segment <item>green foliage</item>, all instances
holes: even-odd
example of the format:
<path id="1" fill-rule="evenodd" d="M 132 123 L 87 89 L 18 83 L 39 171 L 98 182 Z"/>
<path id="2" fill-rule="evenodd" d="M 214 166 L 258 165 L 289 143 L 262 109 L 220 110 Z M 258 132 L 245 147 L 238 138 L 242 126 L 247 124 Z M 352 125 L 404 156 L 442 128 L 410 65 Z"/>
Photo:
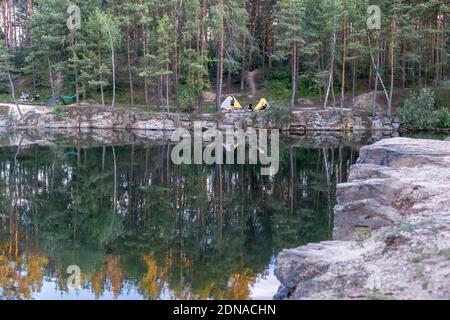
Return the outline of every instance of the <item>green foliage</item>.
<path id="1" fill-rule="evenodd" d="M 66 110 L 64 106 L 60 104 L 56 104 L 53 108 L 53 113 L 54 117 L 58 120 L 62 120 L 64 119 L 66 114 Z"/>
<path id="2" fill-rule="evenodd" d="M 450 89 L 449 91 L 450 85 L 450 81 L 446 81 L 441 85 L 444 87 L 435 89 L 435 95 L 436 103 L 439 107 L 446 108 L 450 108 Z"/>
<path id="3" fill-rule="evenodd" d="M 435 128 L 450 128 L 450 111 L 446 108 L 440 108 L 440 109 L 433 112 L 433 123 Z"/>
<path id="4" fill-rule="evenodd" d="M 16 39 L 8 39 L 8 34 L 1 36 L 8 48 L 9 68 L 15 81 L 19 73 L 24 79 L 17 80 L 18 90 L 48 92 L 53 95 L 61 91 L 74 93 L 76 88 L 83 98 L 110 98 L 114 87 L 120 92 L 119 83 L 137 105 L 145 100 L 146 104 L 160 104 L 164 100 L 177 101 L 191 110 L 204 104 L 198 92 L 211 86 L 217 86 L 217 70 L 229 78 L 222 82 L 231 85 L 227 92 L 236 92 L 237 84 L 245 79 L 246 72 L 259 70 L 258 79 L 264 79 L 257 89 L 263 84 L 270 98 L 284 104 L 293 97 L 291 104 L 296 102 L 298 97 L 324 96 L 328 88 L 339 98 L 338 92 L 343 86 L 348 99 L 350 88 L 359 93 L 358 87 L 368 91 L 366 82 L 374 77 L 370 51 L 376 59 L 386 51 L 386 58 L 390 58 L 390 49 L 393 48 L 393 83 L 417 87 L 419 78 L 422 83 L 441 85 L 445 90 L 436 89 L 436 105 L 449 107 L 450 96 L 447 79 L 449 43 L 438 39 L 450 32 L 448 4 L 444 1 L 394 1 L 379 0 L 374 3 L 368 0 L 299 0 L 265 1 L 235 0 L 211 1 L 185 0 L 180 2 L 151 0 L 133 1 L 109 1 L 87 0 L 77 2 L 82 14 L 82 25 L 80 30 L 69 30 L 66 25 L 69 0 L 35 0 L 31 15 L 23 1 L 12 1 L 15 35 L 22 34 Z M 378 32 L 367 32 L 368 4 L 378 4 L 382 11 L 382 29 Z M 389 90 L 390 61 L 381 64 L 380 74 Z M 445 123 L 443 111 L 438 116 Z M 430 39 L 436 39 L 436 43 L 430 46 Z M 297 68 L 293 68 L 292 62 L 297 60 Z M 223 55 L 223 69 L 219 64 Z M 390 29 L 394 20 L 396 29 Z M 219 49 L 223 40 L 223 53 Z M 4 76 L 0 82 L 7 82 Z M 4 85 L 0 90 L 6 92 Z"/>
<path id="5" fill-rule="evenodd" d="M 302 44 L 305 42 L 303 36 L 304 32 L 303 26 L 305 11 L 305 7 L 303 4 L 303 0 L 287 0 L 278 2 L 279 7 L 277 14 L 277 22 L 275 32 L 279 34 L 278 49 L 277 53 L 281 58 L 292 54 L 292 46 Z"/>
<path id="6" fill-rule="evenodd" d="M 81 53 L 82 57 L 79 63 L 81 67 L 80 80 L 90 87 L 95 89 L 100 88 L 104 88 L 110 85 L 111 67 L 112 63 L 111 58 L 111 45 L 119 43 L 119 32 L 117 24 L 111 16 L 103 12 L 97 8 L 88 18 L 85 25 L 86 33 L 86 37 L 87 45 L 82 47 Z"/>
<path id="7" fill-rule="evenodd" d="M 281 129 L 287 126 L 292 123 L 295 119 L 294 115 L 293 114 L 288 108 L 284 108 L 279 106 L 271 106 L 269 110 L 266 111 L 266 117 L 267 121 L 271 123 L 273 127 L 280 129 Z"/>
<path id="8" fill-rule="evenodd" d="M 270 73 L 267 79 L 268 83 L 267 87 L 268 95 L 271 99 L 275 99 L 280 101 L 289 99 L 291 95 L 290 84 L 291 78 L 290 80 L 290 75 L 288 71 L 283 69 L 277 69 Z"/>
<path id="9" fill-rule="evenodd" d="M 182 81 L 179 100 L 181 105 L 192 110 L 198 105 L 200 105 L 203 98 L 203 91 L 209 87 L 209 83 L 207 77 L 206 58 L 195 51 L 196 50 L 188 49 L 183 52 L 183 58 L 181 67 L 182 75 Z"/>
<path id="10" fill-rule="evenodd" d="M 436 103 L 434 92 L 428 89 L 424 89 L 419 95 L 409 97 L 403 104 L 398 111 L 402 124 L 408 128 L 419 129 L 446 128 L 450 128 L 450 113 L 448 109 L 438 107 Z"/>
<path id="11" fill-rule="evenodd" d="M 9 87 L 5 84 L 0 84 L 0 95 L 4 95 L 9 93 Z"/>

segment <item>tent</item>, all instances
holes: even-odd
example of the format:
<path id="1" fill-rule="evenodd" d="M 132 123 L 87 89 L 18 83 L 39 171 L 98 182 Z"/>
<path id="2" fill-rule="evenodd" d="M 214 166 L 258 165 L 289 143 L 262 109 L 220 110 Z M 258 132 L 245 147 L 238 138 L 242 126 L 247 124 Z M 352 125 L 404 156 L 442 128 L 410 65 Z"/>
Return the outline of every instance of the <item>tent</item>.
<path id="1" fill-rule="evenodd" d="M 63 96 L 61 97 L 65 105 L 75 103 L 76 101 L 77 96 L 76 95 L 74 96 Z"/>
<path id="2" fill-rule="evenodd" d="M 255 111 L 263 111 L 270 107 L 266 99 L 264 98 L 262 98 L 259 102 L 255 108 Z"/>
<path id="3" fill-rule="evenodd" d="M 60 97 L 56 96 L 52 96 L 54 97 L 51 97 L 48 101 L 47 105 L 50 107 L 52 107 L 58 104 L 61 104 L 61 100 Z"/>
<path id="4" fill-rule="evenodd" d="M 221 110 L 224 112 L 231 112 L 233 111 L 232 102 L 233 98 L 232 96 L 228 96 L 223 102 L 221 106 Z M 234 110 L 238 110 L 242 109 L 242 107 L 235 97 L 234 99 Z"/>
<path id="5" fill-rule="evenodd" d="M 50 107 L 52 107 L 58 104 L 62 104 L 66 105 L 71 104 L 76 102 L 76 96 L 52 96 L 48 101 L 47 105 Z"/>

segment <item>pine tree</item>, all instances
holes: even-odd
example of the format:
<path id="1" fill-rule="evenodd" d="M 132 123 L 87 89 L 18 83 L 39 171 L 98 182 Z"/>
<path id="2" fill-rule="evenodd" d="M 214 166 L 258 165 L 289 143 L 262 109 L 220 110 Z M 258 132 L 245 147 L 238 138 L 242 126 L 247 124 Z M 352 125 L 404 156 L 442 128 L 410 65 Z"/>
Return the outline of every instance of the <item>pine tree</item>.
<path id="1" fill-rule="evenodd" d="M 106 26 L 108 17 L 104 13 L 97 8 L 89 17 L 85 24 L 86 34 L 86 40 L 88 44 L 83 54 L 81 74 L 81 78 L 88 83 L 91 88 L 100 88 L 101 99 L 102 105 L 105 106 L 105 88 L 110 85 L 109 78 L 112 72 L 108 66 L 105 56 L 105 52 L 111 47 L 109 34 Z"/>
<path id="2" fill-rule="evenodd" d="M 292 110 L 295 107 L 297 99 L 298 83 L 298 66 L 299 62 L 298 60 L 301 47 L 304 43 L 303 32 L 304 11 L 303 0 L 282 0 L 279 4 L 279 9 L 277 16 L 276 34 L 278 35 L 277 40 L 278 55 L 284 58 L 290 55 L 291 65 L 291 70 L 292 92 L 291 102 L 290 106 Z"/>

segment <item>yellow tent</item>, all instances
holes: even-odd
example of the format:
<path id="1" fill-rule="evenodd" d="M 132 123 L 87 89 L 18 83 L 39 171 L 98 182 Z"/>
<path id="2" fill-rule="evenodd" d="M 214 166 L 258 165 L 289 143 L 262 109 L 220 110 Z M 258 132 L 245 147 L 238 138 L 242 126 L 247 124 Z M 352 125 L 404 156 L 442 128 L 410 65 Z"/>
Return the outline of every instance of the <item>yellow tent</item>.
<path id="1" fill-rule="evenodd" d="M 266 99 L 264 98 L 262 98 L 256 106 L 255 109 L 255 111 L 264 111 L 269 105 Z"/>
<path id="2" fill-rule="evenodd" d="M 221 109 L 226 112 L 231 112 L 233 111 L 232 102 L 233 98 L 232 96 L 228 96 L 224 101 L 221 106 Z M 242 107 L 241 105 L 235 97 L 234 100 L 234 110 L 238 110 L 242 109 Z"/>

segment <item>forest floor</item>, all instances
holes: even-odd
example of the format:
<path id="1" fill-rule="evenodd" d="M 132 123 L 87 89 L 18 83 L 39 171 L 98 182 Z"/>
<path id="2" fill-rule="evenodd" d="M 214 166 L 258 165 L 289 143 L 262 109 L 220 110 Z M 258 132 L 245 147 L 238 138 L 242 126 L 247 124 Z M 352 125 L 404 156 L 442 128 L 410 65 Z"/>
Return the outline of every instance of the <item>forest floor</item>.
<path id="1" fill-rule="evenodd" d="M 239 86 L 235 85 L 224 89 L 222 100 L 230 95 L 235 96 L 244 108 L 250 104 L 255 106 L 261 98 L 265 98 L 273 105 L 290 106 L 290 88 L 280 88 L 275 84 L 267 83 L 259 85 L 258 89 L 254 95 L 249 91 L 241 91 Z M 378 91 L 376 101 L 376 109 L 373 108 L 374 92 L 367 90 L 368 85 L 362 80 L 361 87 L 357 88 L 354 98 L 351 91 L 346 92 L 346 98 L 343 104 L 343 108 L 360 110 L 384 116 L 387 112 L 387 100 L 384 91 Z M 35 105 L 46 105 L 52 94 L 50 88 L 40 88 L 33 90 L 33 81 L 31 76 L 17 76 L 14 81 L 16 99 L 19 99 L 21 92 L 29 92 L 31 97 L 39 93 L 42 98 Z M 204 104 L 201 112 L 197 108 L 191 109 L 185 106 L 177 106 L 177 102 L 172 99 L 169 103 L 169 108 L 171 112 L 191 113 L 216 113 L 215 93 L 211 91 L 204 91 Z M 166 102 L 159 103 L 152 95 L 149 106 L 145 106 L 144 90 L 140 87 L 134 87 L 134 108 L 142 111 L 159 112 L 167 110 Z M 313 93 L 299 92 L 299 96 L 295 110 L 307 109 L 324 109 L 323 97 Z M 393 103 L 393 114 L 396 114 L 396 109 L 410 96 L 419 92 L 419 88 L 414 87 L 410 88 L 395 88 Z M 119 86 L 116 96 L 116 106 L 127 109 L 131 108 L 131 97 L 127 87 Z M 446 87 L 433 88 L 436 93 L 436 99 L 439 104 L 450 107 L 450 90 Z M 335 98 L 330 97 L 328 107 L 341 108 L 340 89 L 336 88 Z M 84 103 L 87 105 L 100 106 L 101 96 L 97 93 L 89 95 Z M 2 92 L 0 96 L 0 102 L 12 103 L 12 98 L 8 92 Z M 112 93 L 106 90 L 105 101 L 107 105 L 111 104 L 112 98 Z M 71 90 L 62 90 L 59 95 L 75 95 Z"/>

